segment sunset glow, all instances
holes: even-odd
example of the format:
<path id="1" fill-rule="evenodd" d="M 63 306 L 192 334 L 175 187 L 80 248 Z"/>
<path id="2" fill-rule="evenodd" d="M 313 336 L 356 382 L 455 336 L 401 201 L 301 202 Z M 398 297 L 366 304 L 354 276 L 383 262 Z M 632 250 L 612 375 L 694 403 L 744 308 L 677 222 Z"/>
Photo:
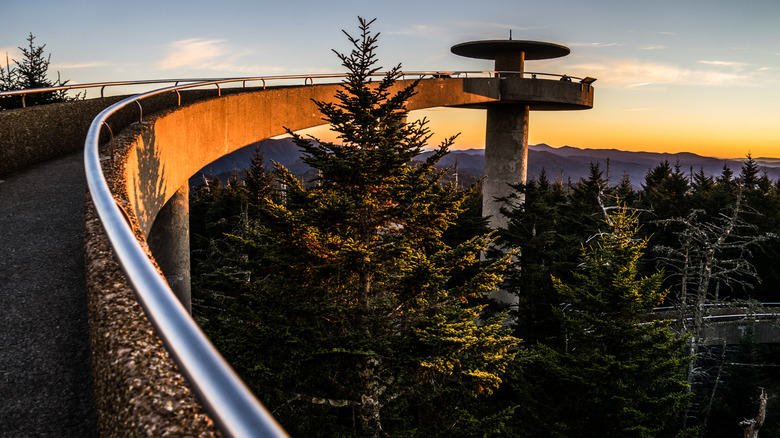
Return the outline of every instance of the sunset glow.
<path id="1" fill-rule="evenodd" d="M 465 58 L 450 53 L 450 46 L 467 41 L 508 38 L 511 29 L 515 38 L 554 42 L 571 48 L 570 56 L 544 61 L 527 61 L 525 70 L 596 77 L 594 109 L 588 111 L 531 112 L 529 143 L 588 148 L 613 148 L 636 151 L 675 152 L 687 151 L 709 156 L 739 158 L 749 153 L 757 157 L 780 156 L 780 28 L 775 23 L 780 14 L 780 2 L 769 0 L 734 2 L 702 0 L 641 2 L 595 1 L 585 6 L 573 0 L 550 1 L 428 2 L 397 1 L 392 6 L 354 1 L 339 2 L 337 7 L 320 2 L 294 1 L 264 5 L 254 2 L 229 0 L 219 4 L 226 18 L 215 20 L 208 3 L 140 0 L 131 7 L 74 0 L 63 10 L 59 2 L 2 2 L 0 12 L 6 21 L 0 30 L 0 65 L 5 65 L 5 54 L 15 60 L 30 31 L 52 56 L 51 68 L 73 83 L 136 79 L 225 77 L 343 72 L 331 49 L 346 50 L 341 29 L 354 29 L 357 15 L 378 18 L 374 28 L 381 33 L 378 56 L 383 67 L 401 63 L 406 71 L 482 71 L 492 69 L 492 62 Z M 455 148 L 484 148 L 485 114 L 478 110 L 434 109 L 412 113 L 412 117 L 428 117 L 436 143 L 447 135 L 461 133 Z M 313 131 L 327 136 L 323 128 Z"/>

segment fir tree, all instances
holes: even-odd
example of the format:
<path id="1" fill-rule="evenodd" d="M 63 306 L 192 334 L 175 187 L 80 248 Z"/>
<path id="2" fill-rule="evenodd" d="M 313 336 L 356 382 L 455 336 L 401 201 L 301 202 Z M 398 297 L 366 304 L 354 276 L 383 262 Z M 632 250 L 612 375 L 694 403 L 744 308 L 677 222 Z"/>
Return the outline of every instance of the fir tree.
<path id="1" fill-rule="evenodd" d="M 713 190 L 715 185 L 714 178 L 705 174 L 703 168 L 700 168 L 698 172 L 694 173 L 692 182 L 691 187 L 694 193 L 707 195 L 706 194 Z"/>
<path id="2" fill-rule="evenodd" d="M 747 160 L 743 162 L 741 169 L 739 178 L 741 182 L 743 190 L 750 192 L 758 189 L 760 177 L 760 171 L 758 163 L 752 158 L 751 154 L 747 154 Z"/>
<path id="3" fill-rule="evenodd" d="M 517 334 L 526 341 L 532 343 L 542 339 L 553 339 L 560 334 L 560 319 L 553 313 L 559 302 L 551 281 L 551 274 L 564 277 L 577 265 L 578 243 L 585 238 L 572 229 L 567 229 L 567 225 L 581 218 L 567 218 L 566 214 L 576 210 L 570 208 L 570 198 L 561 191 L 556 191 L 542 172 L 538 181 L 530 179 L 527 183 L 514 186 L 516 192 L 503 201 L 502 212 L 508 219 L 506 228 L 499 230 L 501 243 L 505 248 L 520 247 L 520 258 L 508 271 L 501 288 L 518 295 L 518 308 L 515 317 Z"/>
<path id="4" fill-rule="evenodd" d="M 250 160 L 250 166 L 243 171 L 244 180 L 247 194 L 248 209 L 251 217 L 255 219 L 259 219 L 260 211 L 266 199 L 273 199 L 277 196 L 274 192 L 274 175 L 265 165 L 264 155 L 260 151 L 259 146 L 256 146 L 255 151 Z"/>
<path id="5" fill-rule="evenodd" d="M 449 139 L 422 165 L 409 165 L 430 137 L 424 121 L 405 124 L 405 103 L 414 93 L 416 83 L 398 87 L 399 65 L 377 81 L 370 81 L 379 70 L 375 54 L 377 37 L 368 30 L 373 21 L 360 20 L 360 36 L 346 35 L 354 48 L 347 55 L 336 52 L 349 74 L 333 103 L 315 102 L 338 137 L 339 143 L 317 141 L 289 132 L 303 152 L 304 161 L 320 173 L 315 185 L 306 188 L 284 168 L 277 167 L 277 179 L 287 187 L 284 203 L 265 199 L 264 210 L 270 219 L 234 239 L 248 256 L 246 266 L 252 281 L 235 283 L 245 293 L 234 309 L 234 337 L 223 336 L 217 343 L 253 387 L 262 392 L 282 422 L 293 432 L 308 436 L 348 434 L 376 437 L 411 428 L 437 430 L 436 421 L 453 421 L 453 417 L 432 412 L 417 404 L 448 391 L 453 410 L 470 394 L 489 393 L 500 384 L 502 371 L 513 355 L 510 350 L 518 341 L 501 328 L 502 316 L 480 319 L 481 306 L 475 303 L 496 287 L 509 256 L 470 276 L 454 275 L 477 263 L 478 253 L 492 241 L 489 236 L 474 237 L 456 246 L 448 246 L 441 237 L 462 211 L 466 193 L 438 183 L 443 173 L 434 167 L 453 141 Z"/>
<path id="6" fill-rule="evenodd" d="M 609 229 L 583 251 L 581 268 L 575 272 L 575 279 L 571 284 L 554 279 L 555 287 L 566 306 L 561 312 L 566 324 L 566 349 L 553 360 L 554 375 L 565 388 L 566 395 L 558 394 L 567 417 L 558 419 L 569 432 L 582 436 L 658 436 L 670 433 L 685 403 L 686 382 L 681 372 L 688 360 L 681 355 L 684 340 L 673 336 L 665 322 L 642 323 L 641 317 L 662 302 L 667 291 L 661 288 L 662 273 L 658 272 L 648 277 L 640 277 L 637 266 L 647 244 L 647 239 L 636 239 L 637 225 L 636 215 L 621 209 L 609 216 Z"/>
<path id="7" fill-rule="evenodd" d="M 64 86 L 70 81 L 62 81 L 57 72 L 57 79 L 53 80 L 48 77 L 51 55 L 46 55 L 44 51 L 46 45 L 36 46 L 34 34 L 30 33 L 27 39 L 28 47 L 19 47 L 23 56 L 22 61 L 12 60 L 16 67 L 7 66 L 5 72 L 0 73 L 0 90 L 15 90 Z M 29 106 L 52 103 L 84 98 L 85 94 L 80 94 L 72 98 L 68 97 L 65 90 L 30 94 L 25 97 L 25 105 Z M 22 107 L 22 98 L 17 96 L 0 99 L 0 108 L 6 109 Z"/>

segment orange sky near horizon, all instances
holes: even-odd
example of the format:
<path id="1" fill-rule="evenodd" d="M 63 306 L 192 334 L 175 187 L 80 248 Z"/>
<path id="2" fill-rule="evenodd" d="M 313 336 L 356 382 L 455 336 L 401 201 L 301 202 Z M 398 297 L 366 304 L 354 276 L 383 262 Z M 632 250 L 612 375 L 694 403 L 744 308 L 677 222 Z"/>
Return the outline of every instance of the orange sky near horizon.
<path id="1" fill-rule="evenodd" d="M 529 145 L 544 143 L 554 147 L 570 146 L 582 148 L 671 153 L 689 152 L 708 157 L 742 159 L 749 153 L 754 157 L 780 157 L 780 136 L 767 136 L 767 130 L 777 130 L 769 120 L 735 119 L 728 114 L 718 114 L 717 110 L 710 114 L 681 119 L 671 116 L 660 118 L 656 115 L 648 119 L 641 117 L 644 112 L 658 112 L 653 110 L 599 111 L 594 104 L 594 109 L 578 111 L 545 111 L 531 112 L 529 127 Z M 431 147 L 439 144 L 445 137 L 460 133 L 452 149 L 484 148 L 485 136 L 485 111 L 473 109 L 434 108 L 436 109 L 414 111 L 410 115 L 410 120 L 427 117 L 432 134 Z M 326 140 L 333 141 L 333 136 L 324 125 L 304 132 Z"/>

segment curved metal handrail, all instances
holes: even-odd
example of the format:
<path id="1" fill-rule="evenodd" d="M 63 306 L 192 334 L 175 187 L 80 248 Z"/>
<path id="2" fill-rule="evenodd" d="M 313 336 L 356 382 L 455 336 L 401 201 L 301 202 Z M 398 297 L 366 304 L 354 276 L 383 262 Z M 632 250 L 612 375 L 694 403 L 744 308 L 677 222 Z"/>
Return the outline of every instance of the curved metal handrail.
<path id="1" fill-rule="evenodd" d="M 119 81 L 78 84 L 29 89 L 13 90 L 0 92 L 0 97 L 6 97 L 10 96 L 21 95 L 22 99 L 22 107 L 26 108 L 25 98 L 27 94 L 33 94 L 45 92 L 66 91 L 71 90 L 96 88 L 100 87 L 101 99 L 104 95 L 105 87 L 137 85 L 145 85 L 169 83 L 174 83 L 177 85 L 182 82 L 192 83 L 212 81 L 217 79 L 199 79 L 193 78 L 191 79 L 160 79 L 133 81 Z"/>
<path id="2" fill-rule="evenodd" d="M 208 83 L 219 84 L 225 81 L 236 82 L 242 82 L 244 88 L 247 81 L 262 81 L 265 89 L 265 80 L 298 79 L 304 79 L 306 85 L 313 85 L 313 78 L 328 78 L 337 77 L 330 74 L 322 75 L 300 75 L 238 78 L 196 78 L 174 79 L 158 79 L 134 81 L 120 81 L 88 83 L 39 88 L 4 91 L 0 92 L 0 97 L 16 96 L 21 95 L 22 99 L 22 107 L 26 108 L 25 98 L 27 94 L 95 88 L 100 88 L 100 97 L 104 98 L 104 91 L 106 87 L 160 84 L 173 83 L 177 86 L 181 83 L 186 83 L 190 85 Z M 462 74 L 466 79 L 470 75 L 485 75 L 491 77 L 499 77 L 503 74 L 523 74 L 528 78 L 535 79 L 539 76 L 547 77 L 564 78 L 580 81 L 584 78 L 566 75 L 540 72 L 521 71 L 423 71 L 419 72 L 404 72 L 401 76 L 416 75 L 421 79 L 428 75 L 434 78 L 460 77 Z"/>
<path id="3" fill-rule="evenodd" d="M 780 302 L 762 302 L 750 303 L 738 302 L 736 303 L 720 302 L 718 303 L 706 303 L 701 306 L 704 308 L 747 308 L 753 306 L 757 306 L 765 308 L 772 307 L 780 307 Z M 662 306 L 653 308 L 653 312 L 658 312 L 685 309 L 685 307 L 677 306 Z"/>
<path id="4" fill-rule="evenodd" d="M 84 160 L 87 184 L 98 215 L 121 266 L 132 286 L 145 312 L 174 359 L 222 430 L 228 435 L 237 437 L 254 436 L 283 437 L 286 433 L 272 416 L 245 385 L 201 330 L 182 305 L 141 247 L 110 190 L 102 170 L 99 153 L 99 138 L 101 129 L 110 116 L 125 106 L 155 95 L 172 91 L 233 81 L 212 81 L 164 88 L 126 98 L 103 110 L 93 121 L 89 128 L 85 143 Z"/>

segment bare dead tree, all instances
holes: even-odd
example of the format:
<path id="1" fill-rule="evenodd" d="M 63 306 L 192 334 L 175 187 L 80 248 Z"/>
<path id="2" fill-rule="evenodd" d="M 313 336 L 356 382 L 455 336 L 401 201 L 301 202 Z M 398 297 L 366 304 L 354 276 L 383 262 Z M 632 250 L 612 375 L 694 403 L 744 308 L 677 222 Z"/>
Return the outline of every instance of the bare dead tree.
<path id="1" fill-rule="evenodd" d="M 744 420 L 738 424 L 744 428 L 744 438 L 758 438 L 758 433 L 766 418 L 767 403 L 768 399 L 766 392 L 762 389 L 759 399 L 759 410 L 757 415 L 753 418 Z"/>
<path id="2" fill-rule="evenodd" d="M 707 220 L 703 210 L 693 210 L 685 217 L 678 217 L 657 221 L 666 228 L 674 228 L 678 243 L 675 247 L 658 245 L 653 249 L 658 255 L 658 264 L 666 270 L 667 278 L 677 285 L 676 294 L 673 299 L 679 316 L 678 320 L 681 334 L 689 336 L 687 355 L 697 356 L 707 340 L 703 338 L 707 313 L 713 304 L 720 304 L 720 287 L 740 288 L 752 288 L 754 282 L 761 282 L 756 269 L 749 261 L 754 247 L 774 236 L 756 233 L 757 227 L 746 222 L 743 217 L 746 211 L 740 190 L 733 206 L 728 212 L 722 212 L 712 220 Z M 697 361 L 692 360 L 687 371 L 687 378 L 690 388 L 704 371 L 697 368 Z M 688 416 L 687 410 L 682 424 L 685 428 Z"/>

